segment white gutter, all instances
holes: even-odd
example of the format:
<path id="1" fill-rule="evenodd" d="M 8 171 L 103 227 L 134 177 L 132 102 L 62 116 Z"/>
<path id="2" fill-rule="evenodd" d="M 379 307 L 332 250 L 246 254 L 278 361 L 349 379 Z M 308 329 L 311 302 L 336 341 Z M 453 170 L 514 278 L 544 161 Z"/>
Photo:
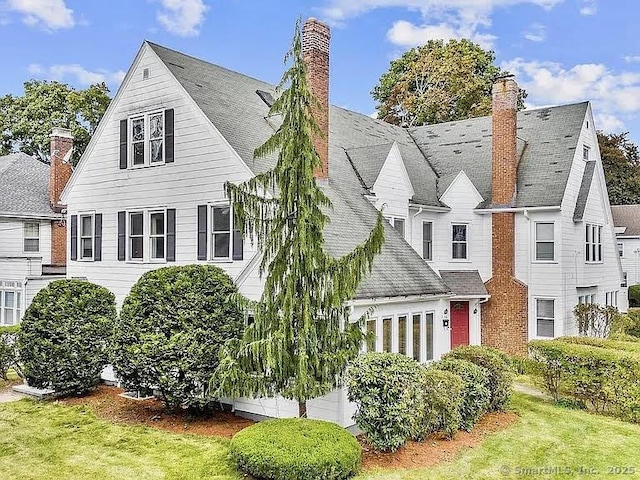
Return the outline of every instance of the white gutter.
<path id="1" fill-rule="evenodd" d="M 447 212 L 452 211 L 450 207 L 428 206 L 418 204 L 414 204 L 410 203 L 409 206 L 411 208 L 419 208 L 422 210 L 429 212 Z"/>
<path id="2" fill-rule="evenodd" d="M 66 215 L 60 214 L 34 214 L 11 212 L 0 212 L 0 217 L 10 218 L 14 218 L 23 219 L 23 218 L 30 219 L 42 219 L 49 220 L 64 219 Z"/>
<path id="3" fill-rule="evenodd" d="M 561 211 L 561 206 L 543 206 L 541 207 L 505 207 L 478 209 L 473 210 L 474 213 L 482 214 L 503 213 L 515 213 L 526 212 L 549 211 Z"/>
<path id="4" fill-rule="evenodd" d="M 391 304 L 402 303 L 417 302 L 435 300 L 446 299 L 455 297 L 455 294 L 428 295 L 414 295 L 395 297 L 381 297 L 365 299 L 356 299 L 345 302 L 345 306 L 364 306 L 368 305 Z"/>

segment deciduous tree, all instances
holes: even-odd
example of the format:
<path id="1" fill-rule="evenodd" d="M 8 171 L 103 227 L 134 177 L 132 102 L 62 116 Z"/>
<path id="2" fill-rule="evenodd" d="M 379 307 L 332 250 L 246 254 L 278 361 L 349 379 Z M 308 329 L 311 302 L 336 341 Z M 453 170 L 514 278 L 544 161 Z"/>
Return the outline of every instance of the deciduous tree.
<path id="1" fill-rule="evenodd" d="M 611 204 L 640 204 L 640 154 L 637 146 L 628 139 L 628 133 L 612 134 L 606 134 L 598 131 L 598 139 L 609 197 Z"/>

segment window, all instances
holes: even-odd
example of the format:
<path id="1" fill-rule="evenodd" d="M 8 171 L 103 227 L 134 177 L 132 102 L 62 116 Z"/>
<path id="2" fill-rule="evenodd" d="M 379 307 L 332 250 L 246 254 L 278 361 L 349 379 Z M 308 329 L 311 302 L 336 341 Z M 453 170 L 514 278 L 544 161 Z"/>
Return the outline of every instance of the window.
<path id="1" fill-rule="evenodd" d="M 413 314 L 412 318 L 413 350 L 413 359 L 419 362 L 421 355 L 421 343 L 421 314 Z"/>
<path id="2" fill-rule="evenodd" d="M 614 291 L 610 292 L 606 292 L 605 297 L 605 305 L 608 306 L 617 307 L 618 305 L 617 299 L 618 295 L 618 291 Z"/>
<path id="3" fill-rule="evenodd" d="M 129 260 L 143 260 L 144 244 L 144 216 L 142 212 L 131 212 L 129 215 Z"/>
<path id="4" fill-rule="evenodd" d="M 164 163 L 165 159 L 165 144 L 164 140 L 165 134 L 165 126 L 164 111 L 159 111 L 130 118 L 130 141 L 131 147 L 130 162 L 130 166 L 145 166 Z"/>
<path id="5" fill-rule="evenodd" d="M 535 223 L 535 238 L 536 240 L 535 257 L 537 261 L 554 261 L 554 223 Z"/>
<path id="6" fill-rule="evenodd" d="M 623 272 L 623 281 L 621 285 L 621 287 L 627 287 L 628 283 L 628 279 L 627 274 L 628 276 L 627 272 Z"/>
<path id="7" fill-rule="evenodd" d="M 405 238 L 405 220 L 404 218 L 394 217 L 385 217 L 396 231 L 398 231 L 403 238 Z"/>
<path id="8" fill-rule="evenodd" d="M 372 352 L 376 351 L 376 329 L 377 319 L 369 319 L 366 324 L 368 337 L 367 340 L 367 351 Z"/>
<path id="9" fill-rule="evenodd" d="M 93 260 L 94 232 L 94 215 L 79 215 L 80 225 L 80 260 Z"/>
<path id="10" fill-rule="evenodd" d="M 407 315 L 402 315 L 398 317 L 398 353 L 406 355 L 407 351 Z"/>
<path id="11" fill-rule="evenodd" d="M 38 253 L 40 250 L 40 234 L 39 223 L 33 222 L 25 222 L 23 228 L 24 236 L 23 234 L 24 245 L 23 243 L 24 252 L 31 253 Z"/>
<path id="12" fill-rule="evenodd" d="M 617 243 L 617 247 L 619 256 L 622 257 L 624 256 L 624 244 L 622 243 Z"/>
<path id="13" fill-rule="evenodd" d="M 382 318 L 383 328 L 383 345 L 382 352 L 391 352 L 392 330 L 392 318 Z"/>
<path id="14" fill-rule="evenodd" d="M 452 259 L 467 259 L 467 224 L 452 224 Z"/>
<path id="15" fill-rule="evenodd" d="M 588 161 L 590 158 L 590 147 L 587 146 L 583 146 L 583 160 Z"/>
<path id="16" fill-rule="evenodd" d="M 433 360 L 434 356 L 433 355 L 434 335 L 433 328 L 434 313 L 427 313 L 425 316 L 425 326 L 426 348 L 426 360 Z"/>
<path id="17" fill-rule="evenodd" d="M 150 244 L 151 260 L 165 260 L 166 233 L 165 216 L 165 211 L 157 211 L 155 212 L 150 212 L 149 216 L 150 222 Z"/>
<path id="18" fill-rule="evenodd" d="M 14 325 L 19 322 L 21 317 L 22 293 L 22 283 L 15 281 L 0 281 L 0 325 Z"/>
<path id="19" fill-rule="evenodd" d="M 423 258 L 429 261 L 433 259 L 433 222 L 423 222 Z"/>
<path id="20" fill-rule="evenodd" d="M 554 300 L 550 299 L 536 299 L 536 319 L 537 337 L 545 337 L 554 338 Z"/>
<path id="21" fill-rule="evenodd" d="M 603 257 L 602 252 L 602 226 L 590 224 L 586 224 L 586 230 L 585 235 L 586 239 L 585 244 L 585 256 L 586 262 L 592 263 L 597 262 L 602 262 Z"/>
<path id="22" fill-rule="evenodd" d="M 212 206 L 212 258 L 217 259 L 227 259 L 231 258 L 231 242 L 232 222 L 231 207 L 228 203 L 227 205 L 217 206 Z"/>

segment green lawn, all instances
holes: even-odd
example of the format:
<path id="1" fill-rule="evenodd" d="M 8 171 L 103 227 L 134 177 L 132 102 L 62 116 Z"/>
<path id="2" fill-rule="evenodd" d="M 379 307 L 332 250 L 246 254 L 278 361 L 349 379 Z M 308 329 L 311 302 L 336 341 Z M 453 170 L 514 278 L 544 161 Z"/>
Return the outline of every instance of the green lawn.
<path id="1" fill-rule="evenodd" d="M 50 403 L 37 403 L 28 399 L 0 405 L 0 479 L 63 479 L 67 480 L 134 479 L 205 479 L 229 480 L 241 478 L 235 471 L 228 458 L 228 442 L 222 439 L 173 434 L 142 427 L 135 427 L 113 424 L 97 419 L 94 414 L 80 407 L 73 407 Z"/>
<path id="2" fill-rule="evenodd" d="M 227 440 L 175 434 L 141 427 L 117 425 L 100 420 L 83 408 L 24 400 L 0 405 L 0 479 L 220 479 L 241 479 L 228 460 Z M 640 474 L 640 426 L 573 410 L 567 410 L 521 394 L 515 394 L 512 407 L 522 415 L 520 421 L 505 431 L 491 435 L 477 448 L 461 452 L 456 460 L 436 467 L 407 471 L 381 471 L 362 473 L 357 480 L 371 479 L 386 480 L 533 478 L 608 478 L 609 468 L 635 467 L 637 474 L 615 475 L 620 478 L 637 478 Z M 589 475 L 533 475 L 530 469 L 527 475 L 518 474 L 516 468 L 540 468 L 545 467 L 597 469 Z M 503 465 L 512 472 L 506 475 L 501 472 Z"/>

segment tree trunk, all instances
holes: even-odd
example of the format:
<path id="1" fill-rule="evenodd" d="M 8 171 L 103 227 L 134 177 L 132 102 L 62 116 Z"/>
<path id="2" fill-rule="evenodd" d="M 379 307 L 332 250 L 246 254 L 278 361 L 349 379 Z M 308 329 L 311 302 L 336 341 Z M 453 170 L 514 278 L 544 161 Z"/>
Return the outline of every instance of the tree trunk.
<path id="1" fill-rule="evenodd" d="M 306 401 L 301 401 L 303 402 L 299 402 L 299 418 L 306 418 L 307 416 L 307 405 Z"/>

